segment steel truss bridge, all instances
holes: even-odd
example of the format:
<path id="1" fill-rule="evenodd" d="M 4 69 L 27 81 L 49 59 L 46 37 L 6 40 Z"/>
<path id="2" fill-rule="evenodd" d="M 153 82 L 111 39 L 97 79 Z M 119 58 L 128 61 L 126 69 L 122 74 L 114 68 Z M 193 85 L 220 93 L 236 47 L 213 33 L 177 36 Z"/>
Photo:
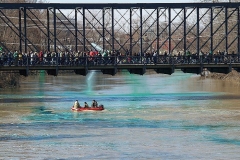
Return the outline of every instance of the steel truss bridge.
<path id="1" fill-rule="evenodd" d="M 29 70 L 47 70 L 50 75 L 57 75 L 58 70 L 68 70 L 73 69 L 78 74 L 86 75 L 88 70 L 102 70 L 103 73 L 115 75 L 117 69 L 128 69 L 131 73 L 144 74 L 146 69 L 153 69 L 160 73 L 165 73 L 169 74 L 173 73 L 175 68 L 181 69 L 185 72 L 196 73 L 200 73 L 204 67 L 212 71 L 228 73 L 233 68 L 238 69 L 240 66 L 239 60 L 240 46 L 240 36 L 239 11 L 240 3 L 157 3 L 97 4 L 78 3 L 74 4 L 40 3 L 1 3 L 0 8 L 0 45 L 3 52 L 8 53 L 16 50 L 22 53 L 37 52 L 56 52 L 56 64 L 32 65 L 28 63 L 16 66 L 12 65 L 6 65 L 4 61 L 0 70 L 19 70 L 20 74 L 27 75 Z M 105 64 L 101 63 L 90 63 L 86 58 L 86 63 L 79 65 L 61 64 L 58 55 L 63 52 L 87 52 L 92 50 L 96 50 L 100 52 L 122 53 L 125 57 L 129 56 L 133 59 L 137 54 L 141 60 L 136 63 L 127 64 L 114 62 Z M 158 59 L 157 63 L 147 63 L 141 59 L 146 59 L 145 53 L 152 53 L 157 52 L 158 57 L 165 57 L 169 61 Z M 188 57 L 195 61 L 188 62 L 183 58 L 179 58 L 183 61 L 175 61 L 176 57 Z M 204 61 L 208 56 L 203 56 L 204 54 L 212 57 L 208 62 Z M 223 59 L 217 58 L 221 55 Z M 80 59 L 85 59 L 85 57 L 80 57 Z M 113 57 L 118 57 L 118 55 L 112 56 Z"/>

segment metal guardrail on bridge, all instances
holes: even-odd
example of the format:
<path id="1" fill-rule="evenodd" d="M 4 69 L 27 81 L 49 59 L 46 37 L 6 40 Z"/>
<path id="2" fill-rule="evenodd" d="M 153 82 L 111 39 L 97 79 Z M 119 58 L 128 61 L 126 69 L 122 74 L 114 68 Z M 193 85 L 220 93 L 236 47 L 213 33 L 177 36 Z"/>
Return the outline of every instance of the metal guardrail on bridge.
<path id="1" fill-rule="evenodd" d="M 104 57 L 100 56 L 92 57 L 45 57 L 41 58 L 35 57 L 24 57 L 20 59 L 8 58 L 6 57 L 0 61 L 0 71 L 5 71 L 18 70 L 21 75 L 27 76 L 30 69 L 31 70 L 46 70 L 49 75 L 53 75 L 57 76 L 59 70 L 74 70 L 76 74 L 87 75 L 88 70 L 101 70 L 105 74 L 115 75 L 118 70 L 127 69 L 131 73 L 143 75 L 147 69 L 152 69 L 159 73 L 170 74 L 174 73 L 174 69 L 180 69 L 186 73 L 193 73 L 200 74 L 203 70 L 205 68 L 212 72 L 229 73 L 233 68 L 238 71 L 240 68 L 240 59 L 239 55 L 205 55 L 199 56 L 195 55 L 187 56 L 168 56 L 164 55 L 156 56 L 112 56 Z"/>

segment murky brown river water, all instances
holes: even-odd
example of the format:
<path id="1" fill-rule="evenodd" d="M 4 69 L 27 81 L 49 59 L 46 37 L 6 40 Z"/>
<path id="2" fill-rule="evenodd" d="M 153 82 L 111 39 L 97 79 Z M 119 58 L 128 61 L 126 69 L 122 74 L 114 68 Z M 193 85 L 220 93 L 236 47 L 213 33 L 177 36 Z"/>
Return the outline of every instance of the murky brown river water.
<path id="1" fill-rule="evenodd" d="M 0 159 L 184 159 L 240 159 L 240 86 L 233 83 L 207 79 L 200 80 L 196 75 L 177 72 L 172 75 L 155 74 L 133 75 L 123 72 L 113 76 L 103 75 L 102 73 L 93 71 L 85 77 L 76 75 L 52 77 L 42 74 L 38 76 L 30 76 L 23 80 L 20 89 L 6 90 L 0 90 Z M 94 98 L 107 109 L 101 112 L 73 112 L 69 109 L 77 98 L 82 105 L 85 100 L 89 105 Z"/>

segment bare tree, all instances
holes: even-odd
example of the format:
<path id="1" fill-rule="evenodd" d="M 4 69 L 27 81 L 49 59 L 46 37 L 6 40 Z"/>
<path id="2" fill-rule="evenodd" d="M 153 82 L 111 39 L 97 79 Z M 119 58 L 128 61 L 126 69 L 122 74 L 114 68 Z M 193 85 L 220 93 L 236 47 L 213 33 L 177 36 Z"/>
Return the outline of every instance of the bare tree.
<path id="1" fill-rule="evenodd" d="M 27 26 L 23 26 L 24 22 L 23 17 L 21 20 L 22 28 L 19 28 L 19 12 L 23 12 L 23 10 L 13 9 L 10 10 L 4 9 L 0 12 L 1 19 L 0 20 L 0 33 L 1 37 L 0 38 L 1 46 L 6 49 L 7 48 L 11 48 L 14 50 L 19 50 L 20 48 L 20 38 L 21 40 L 23 45 L 25 44 L 24 41 L 27 40 L 27 44 L 31 44 L 27 48 L 38 50 L 42 48 L 36 44 L 40 44 L 40 33 L 38 26 L 39 22 L 40 21 L 36 19 L 40 19 L 44 17 L 43 15 L 43 11 L 34 9 L 30 10 L 26 10 L 26 20 Z M 46 2 L 45 0 L 37 1 L 39 0 L 13 0 L 9 1 L 11 2 L 7 1 L 8 3 L 31 3 Z M 27 28 L 27 35 L 24 35 L 24 32 L 23 27 Z M 19 34 L 19 30 L 21 30 L 22 34 L 20 36 Z M 1 3 L 6 3 L 7 2 L 6 1 L 1 1 Z M 35 44 L 35 48 L 34 49 L 33 44 Z"/>

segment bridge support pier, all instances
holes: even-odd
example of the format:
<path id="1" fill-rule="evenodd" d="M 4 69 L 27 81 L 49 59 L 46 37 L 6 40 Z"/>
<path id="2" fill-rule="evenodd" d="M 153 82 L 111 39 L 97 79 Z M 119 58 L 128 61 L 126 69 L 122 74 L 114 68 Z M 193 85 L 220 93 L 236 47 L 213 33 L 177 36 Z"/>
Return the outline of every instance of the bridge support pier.
<path id="1" fill-rule="evenodd" d="M 203 67 L 197 67 L 193 68 L 186 68 L 180 69 L 185 73 L 192 73 L 201 74 L 203 70 Z"/>
<path id="2" fill-rule="evenodd" d="M 29 72 L 29 70 L 27 69 L 22 69 L 24 70 L 19 70 L 19 74 L 24 76 L 27 77 Z"/>
<path id="3" fill-rule="evenodd" d="M 234 68 L 234 70 L 237 70 L 235 71 L 240 72 L 240 68 Z"/>
<path id="4" fill-rule="evenodd" d="M 115 66 L 114 69 L 103 69 L 100 71 L 104 74 L 108 74 L 114 76 L 117 72 L 117 68 Z"/>
<path id="5" fill-rule="evenodd" d="M 143 66 L 143 68 L 134 68 L 128 69 L 129 73 L 132 74 L 137 74 L 141 75 L 145 74 L 146 70 L 146 66 Z"/>
<path id="6" fill-rule="evenodd" d="M 84 69 L 78 69 L 74 70 L 75 74 L 86 76 L 88 73 L 88 69 L 86 68 Z"/>
<path id="7" fill-rule="evenodd" d="M 174 73 L 174 67 L 170 67 L 172 68 L 160 68 L 154 69 L 156 72 L 157 73 L 167 74 L 172 75 L 170 74 Z"/>
<path id="8" fill-rule="evenodd" d="M 222 73 L 227 74 L 232 71 L 232 67 L 230 64 L 229 67 L 212 67 L 207 69 L 211 72 L 213 72 Z"/>
<path id="9" fill-rule="evenodd" d="M 48 76 L 49 75 L 57 76 L 58 74 L 58 69 L 48 69 L 47 72 Z"/>

